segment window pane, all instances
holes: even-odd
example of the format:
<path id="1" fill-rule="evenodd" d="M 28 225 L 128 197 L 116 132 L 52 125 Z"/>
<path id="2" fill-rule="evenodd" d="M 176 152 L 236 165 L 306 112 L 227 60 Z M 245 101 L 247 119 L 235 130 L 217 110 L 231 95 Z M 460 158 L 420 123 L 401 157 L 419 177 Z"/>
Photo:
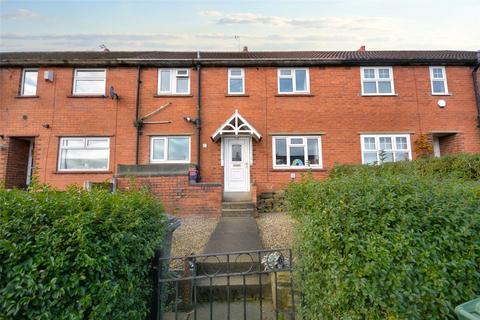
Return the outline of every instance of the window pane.
<path id="1" fill-rule="evenodd" d="M 103 147 L 104 148 L 108 148 L 109 144 L 109 143 L 108 139 L 90 139 L 88 140 L 87 141 L 87 147 L 92 148 L 99 148 Z"/>
<path id="2" fill-rule="evenodd" d="M 160 82 L 160 91 L 163 92 L 170 92 L 170 70 L 161 70 L 160 77 L 161 77 Z"/>
<path id="3" fill-rule="evenodd" d="M 67 147 L 78 147 L 83 148 L 84 146 L 84 139 L 63 139 L 62 146 Z"/>
<path id="4" fill-rule="evenodd" d="M 439 79 L 443 78 L 443 69 L 441 68 L 433 68 L 433 77 L 436 78 L 441 78 Z"/>
<path id="5" fill-rule="evenodd" d="M 304 166 L 305 164 L 305 158 L 304 151 L 305 151 L 303 146 L 301 147 L 290 147 L 290 165 L 293 166 Z"/>
<path id="6" fill-rule="evenodd" d="M 100 170 L 108 168 L 108 155 L 109 151 L 108 149 L 100 150 L 76 149 L 63 149 L 61 155 L 61 169 L 68 169 L 87 170 L 98 169 Z"/>
<path id="7" fill-rule="evenodd" d="M 443 80 L 441 81 L 436 80 L 432 82 L 433 92 L 436 93 L 444 93 L 446 92 L 444 82 Z"/>
<path id="8" fill-rule="evenodd" d="M 188 76 L 188 70 L 184 69 L 180 69 L 176 71 L 177 76 Z"/>
<path id="9" fill-rule="evenodd" d="M 25 71 L 24 73 L 23 86 L 23 90 L 22 94 L 25 95 L 36 95 L 38 72 L 36 71 Z"/>
<path id="10" fill-rule="evenodd" d="M 391 150 L 392 148 L 392 141 L 391 137 L 380 137 L 379 140 L 380 148 L 378 149 L 383 150 Z"/>
<path id="11" fill-rule="evenodd" d="M 230 69 L 230 75 L 233 76 L 241 76 L 242 72 L 241 73 L 241 69 Z"/>
<path id="12" fill-rule="evenodd" d="M 396 158 L 396 162 L 397 161 L 409 160 L 409 153 L 407 152 L 397 152 L 395 154 Z"/>
<path id="13" fill-rule="evenodd" d="M 104 94 L 105 92 L 105 86 L 104 81 L 100 80 L 77 80 L 76 83 L 75 93 L 86 94 L 86 93 L 91 94 Z"/>
<path id="14" fill-rule="evenodd" d="M 243 83 L 242 79 L 230 79 L 230 92 L 236 93 L 243 92 Z"/>
<path id="15" fill-rule="evenodd" d="M 392 93 L 391 81 L 379 81 L 378 84 L 379 93 Z"/>
<path id="16" fill-rule="evenodd" d="M 275 139 L 275 149 L 276 153 L 275 155 L 276 161 L 276 165 L 285 165 L 287 164 L 286 145 L 286 139 Z"/>
<path id="17" fill-rule="evenodd" d="M 375 74 L 374 69 L 364 69 L 364 78 L 368 79 L 372 79 L 375 78 Z"/>
<path id="18" fill-rule="evenodd" d="M 388 69 L 383 68 L 378 70 L 379 72 L 379 78 L 386 79 L 390 78 L 390 70 Z"/>
<path id="19" fill-rule="evenodd" d="M 104 79 L 105 77 L 105 71 L 103 70 L 77 70 L 76 74 L 78 79 L 79 78 L 86 77 L 91 78 L 95 78 Z"/>
<path id="20" fill-rule="evenodd" d="M 280 79 L 280 92 L 293 92 L 293 84 L 292 79 Z"/>
<path id="21" fill-rule="evenodd" d="M 318 139 L 316 138 L 314 139 L 307 139 L 308 164 L 312 165 L 318 165 L 319 163 L 319 150 Z"/>
<path id="22" fill-rule="evenodd" d="M 233 144 L 232 147 L 232 161 L 242 161 L 242 145 L 238 144 Z"/>
<path id="23" fill-rule="evenodd" d="M 154 138 L 153 143 L 152 158 L 155 160 L 165 160 L 164 158 L 165 144 L 165 140 L 163 139 L 155 139 Z"/>
<path id="24" fill-rule="evenodd" d="M 376 84 L 375 82 L 371 82 L 365 81 L 364 83 L 363 90 L 364 88 L 364 93 L 370 94 L 371 93 L 376 93 Z"/>
<path id="25" fill-rule="evenodd" d="M 188 83 L 189 79 L 187 78 L 177 78 L 176 91 L 178 93 L 188 93 Z"/>
<path id="26" fill-rule="evenodd" d="M 297 91 L 305 91 L 307 90 L 306 75 L 306 70 L 295 70 L 296 92 Z"/>
<path id="27" fill-rule="evenodd" d="M 373 137 L 365 137 L 364 140 L 364 149 L 367 150 L 376 150 L 375 138 Z"/>
<path id="28" fill-rule="evenodd" d="M 290 144 L 303 144 L 304 141 L 303 138 L 291 138 L 290 140 Z"/>
<path id="29" fill-rule="evenodd" d="M 399 150 L 408 150 L 407 142 L 407 138 L 405 137 L 396 137 L 396 149 Z"/>
<path id="30" fill-rule="evenodd" d="M 393 152 L 386 152 L 384 151 L 379 154 L 380 161 L 383 162 L 392 162 L 394 161 L 393 156 Z"/>
<path id="31" fill-rule="evenodd" d="M 377 161 L 377 153 L 375 152 L 365 152 L 363 153 L 364 157 L 364 163 L 367 164 L 375 164 Z"/>
<path id="32" fill-rule="evenodd" d="M 280 70 L 280 75 L 285 76 L 290 76 L 291 74 L 291 70 L 287 69 L 284 69 Z"/>
<path id="33" fill-rule="evenodd" d="M 189 146 L 189 142 L 188 138 L 169 138 L 168 145 L 168 160 L 173 160 L 184 161 L 188 160 Z"/>

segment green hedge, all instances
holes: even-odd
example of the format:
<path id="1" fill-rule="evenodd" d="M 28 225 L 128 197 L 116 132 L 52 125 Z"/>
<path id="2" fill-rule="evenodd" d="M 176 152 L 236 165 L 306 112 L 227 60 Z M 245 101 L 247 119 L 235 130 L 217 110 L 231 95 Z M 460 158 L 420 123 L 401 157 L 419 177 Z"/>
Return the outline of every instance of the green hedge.
<path id="1" fill-rule="evenodd" d="M 63 192 L 45 189 L 27 192 L 16 190 L 0 190 L 0 318 L 27 319 L 145 319 L 148 311 L 151 292 L 151 282 L 149 275 L 154 250 L 162 246 L 166 223 L 166 219 L 161 205 L 147 192 L 117 193 L 113 194 L 99 188 L 89 192 L 73 189 Z"/>
<path id="2" fill-rule="evenodd" d="M 453 312 L 454 306 L 480 295 L 480 183 L 455 179 L 437 179 L 427 176 L 401 174 L 369 168 L 378 174 L 365 174 L 367 169 L 361 169 L 349 175 L 345 174 L 320 182 L 307 178 L 301 183 L 291 185 L 287 194 L 291 213 L 299 222 L 299 267 L 304 303 L 301 310 L 305 319 L 455 319 Z M 419 164 L 410 163 L 413 168 Z"/>

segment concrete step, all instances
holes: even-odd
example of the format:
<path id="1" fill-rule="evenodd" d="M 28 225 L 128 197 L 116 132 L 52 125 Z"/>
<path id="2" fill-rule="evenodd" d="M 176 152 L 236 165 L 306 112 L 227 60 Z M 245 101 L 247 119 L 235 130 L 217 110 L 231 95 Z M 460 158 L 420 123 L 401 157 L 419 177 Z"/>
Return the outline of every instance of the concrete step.
<path id="1" fill-rule="evenodd" d="M 254 216 L 255 212 L 254 208 L 238 209 L 223 209 L 222 207 L 222 216 L 227 217 L 235 217 L 250 216 Z"/>
<path id="2" fill-rule="evenodd" d="M 197 275 L 203 276 L 204 275 L 224 274 L 228 273 L 253 272 L 262 271 L 262 267 L 260 261 L 261 257 L 255 254 L 240 254 L 229 256 L 228 261 L 226 256 L 221 255 L 217 256 L 211 256 L 207 257 L 202 260 L 197 260 Z"/>
<path id="3" fill-rule="evenodd" d="M 238 202 L 251 201 L 251 193 L 249 192 L 224 192 L 223 195 L 223 201 L 226 202 Z"/>
<path id="4" fill-rule="evenodd" d="M 222 208 L 225 209 L 254 209 L 255 207 L 254 203 L 252 202 L 247 201 L 243 201 L 241 202 L 222 202 Z"/>
<path id="5" fill-rule="evenodd" d="M 227 300 L 227 294 L 231 301 L 241 299 L 245 295 L 247 299 L 255 298 L 259 298 L 261 292 L 263 298 L 270 297 L 272 295 L 269 275 L 265 274 L 260 275 L 254 274 L 256 275 L 246 275 L 244 280 L 244 276 L 216 277 L 212 277 L 210 282 L 210 278 L 201 279 L 196 282 L 197 294 L 198 301 L 208 301 L 210 297 L 210 293 L 215 301 L 222 300 Z"/>

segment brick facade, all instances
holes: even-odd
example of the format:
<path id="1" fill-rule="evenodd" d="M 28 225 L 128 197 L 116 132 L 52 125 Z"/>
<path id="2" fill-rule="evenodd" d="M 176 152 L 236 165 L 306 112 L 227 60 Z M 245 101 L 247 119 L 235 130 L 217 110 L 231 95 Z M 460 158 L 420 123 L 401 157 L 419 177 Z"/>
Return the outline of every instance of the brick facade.
<path id="1" fill-rule="evenodd" d="M 224 184 L 224 168 L 221 164 L 221 142 L 213 142 L 211 136 L 219 126 L 237 110 L 263 136 L 259 142 L 253 141 L 253 161 L 250 174 L 255 193 L 268 192 L 284 188 L 289 181 L 300 179 L 304 171 L 295 169 L 275 170 L 272 164 L 272 136 L 280 133 L 299 134 L 321 132 L 323 169 L 313 170 L 315 178 L 324 178 L 335 163 L 361 163 L 360 133 L 408 133 L 411 137 L 413 158 L 416 157 L 413 144 L 421 133 L 444 132 L 456 132 L 455 136 L 441 138 L 441 148 L 445 153 L 480 152 L 480 130 L 477 126 L 477 114 L 471 66 L 446 65 L 446 71 L 450 96 L 432 96 L 429 69 L 429 65 L 392 65 L 396 96 L 361 96 L 360 66 L 309 66 L 310 93 L 306 95 L 278 95 L 277 66 L 245 66 L 245 95 L 231 96 L 227 94 L 227 67 L 206 66 L 201 69 L 201 182 Z M 0 75 L 0 145 L 9 145 L 9 139 L 22 136 L 35 137 L 34 167 L 40 181 L 62 188 L 74 183 L 82 186 L 85 181 L 101 182 L 112 179 L 116 174 L 118 164 L 135 164 L 136 137 L 135 118 L 137 68 L 130 66 L 107 67 L 106 88 L 113 86 L 121 99 L 116 100 L 105 97 L 72 97 L 73 67 L 46 66 L 40 67 L 36 97 L 24 98 L 18 97 L 22 69 L 18 67 L 1 67 Z M 191 137 L 191 162 L 195 163 L 197 156 L 195 125 L 184 120 L 185 116 L 196 117 L 197 99 L 197 71 L 190 66 L 190 94 L 186 96 L 157 96 L 158 68 L 146 66 L 141 69 L 140 109 L 139 114 L 143 116 L 169 103 L 165 109 L 150 117 L 148 121 L 170 121 L 164 124 L 145 124 L 141 131 L 139 149 L 139 164 L 148 164 L 150 160 L 150 137 L 157 135 L 183 135 Z M 110 136 L 110 157 L 109 170 L 105 172 L 58 172 L 59 139 L 66 136 Z M 208 201 L 221 201 L 222 186 L 189 186 L 186 176 L 149 178 L 139 177 L 138 181 L 150 185 L 160 196 L 169 210 L 182 210 L 193 213 L 205 194 Z M 5 179 L 6 164 L 10 147 L 0 147 L 0 179 Z M 43 81 L 42 74 L 47 70 L 55 73 L 54 82 Z M 205 213 L 217 212 L 219 203 L 203 209 Z M 438 108 L 438 99 L 446 100 L 446 108 Z"/>

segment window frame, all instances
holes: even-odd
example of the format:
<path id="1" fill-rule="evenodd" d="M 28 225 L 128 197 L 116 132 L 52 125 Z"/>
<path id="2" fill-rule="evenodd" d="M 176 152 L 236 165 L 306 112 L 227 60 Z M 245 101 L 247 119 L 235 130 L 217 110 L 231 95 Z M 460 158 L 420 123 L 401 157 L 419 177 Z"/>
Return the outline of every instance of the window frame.
<path id="1" fill-rule="evenodd" d="M 191 87 L 191 73 L 189 68 L 158 68 L 157 73 L 157 95 L 161 96 L 162 95 L 166 96 L 171 95 L 190 95 Z M 170 73 L 170 91 L 161 91 L 161 71 L 166 71 L 167 69 Z M 177 92 L 177 78 L 188 78 L 187 87 L 187 92 Z M 181 70 L 187 70 L 187 76 L 179 76 L 177 72 Z"/>
<path id="2" fill-rule="evenodd" d="M 392 147 L 391 151 L 393 154 L 393 162 L 399 162 L 395 159 L 396 155 L 395 152 L 404 151 L 404 152 L 408 151 L 408 160 L 411 161 L 412 159 L 412 148 L 411 143 L 410 134 L 390 134 L 360 134 L 362 164 L 367 165 L 365 164 L 372 165 L 371 163 L 366 163 L 364 155 L 365 152 L 376 152 L 377 158 L 375 165 L 383 164 L 379 160 L 380 151 L 379 147 L 380 145 L 379 141 L 381 137 L 388 137 L 392 139 Z M 365 143 L 364 138 L 375 138 L 375 150 L 365 150 Z M 398 137 L 402 137 L 406 138 L 407 149 L 397 149 L 397 145 L 396 138 Z M 399 161 L 404 161 L 403 159 Z"/>
<path id="3" fill-rule="evenodd" d="M 299 94 L 310 94 L 310 85 L 309 68 L 277 68 L 277 93 L 283 95 L 293 94 L 291 95 Z M 305 70 L 306 72 L 306 89 L 305 91 L 301 91 L 297 90 L 296 85 L 296 70 Z M 280 81 L 283 77 L 284 80 L 285 78 L 292 79 L 292 92 L 282 92 L 280 88 Z M 282 70 L 290 70 L 292 75 L 288 76 L 282 76 L 281 73 Z"/>
<path id="4" fill-rule="evenodd" d="M 245 94 L 245 69 L 243 68 L 228 68 L 228 82 L 227 87 L 228 85 L 228 94 L 231 95 L 240 95 Z M 242 81 L 242 91 L 240 92 L 232 92 L 231 89 L 231 85 L 230 80 L 232 80 L 233 79 L 241 79 Z M 235 76 L 231 75 L 231 71 L 233 70 L 239 70 L 241 71 L 241 75 L 239 76 Z"/>
<path id="5" fill-rule="evenodd" d="M 37 96 L 38 84 L 38 77 L 39 69 L 37 68 L 25 68 L 22 70 L 21 79 L 20 96 L 29 97 L 33 97 Z M 35 93 L 33 94 L 26 94 L 24 93 L 25 87 L 25 74 L 28 72 L 36 72 L 37 74 L 37 80 L 35 86 Z"/>
<path id="6" fill-rule="evenodd" d="M 364 66 L 360 67 L 361 79 L 361 96 L 397 96 L 395 89 L 394 80 L 393 66 Z M 389 69 L 390 79 L 389 77 L 391 88 L 391 93 L 379 93 L 379 87 L 378 85 L 379 81 L 387 81 L 387 78 L 379 78 L 379 69 Z M 364 86 L 364 81 L 368 81 L 372 82 L 375 81 L 376 87 L 376 93 L 365 93 Z M 364 78 L 364 69 L 374 69 L 374 78 Z"/>
<path id="7" fill-rule="evenodd" d="M 292 136 L 272 136 L 272 166 L 274 170 L 283 169 L 295 169 L 299 170 L 318 169 L 323 169 L 323 157 L 321 136 L 317 135 L 311 136 L 307 136 L 296 135 Z M 290 146 L 298 146 L 302 145 L 304 148 L 304 154 L 307 160 L 308 158 L 308 139 L 317 139 L 318 145 L 318 149 L 319 163 L 312 165 L 312 164 L 301 166 L 294 166 L 290 165 Z M 287 164 L 281 165 L 276 164 L 276 139 L 286 139 L 286 152 Z M 291 139 L 303 139 L 302 144 L 291 144 Z"/>
<path id="8" fill-rule="evenodd" d="M 191 137 L 189 136 L 181 136 L 169 135 L 171 136 L 165 135 L 167 136 L 151 136 L 150 139 L 150 163 L 190 163 L 191 161 Z M 188 139 L 188 159 L 186 160 L 168 160 L 168 140 L 171 138 L 184 138 Z M 153 147 L 155 139 L 156 140 L 164 140 L 164 159 L 162 160 L 154 159 Z"/>
<path id="9" fill-rule="evenodd" d="M 107 69 L 105 68 L 75 68 L 74 70 L 73 83 L 72 94 L 76 96 L 105 96 L 106 92 L 106 87 Z M 77 82 L 78 80 L 89 81 L 102 81 L 103 83 L 103 93 L 93 92 L 76 92 L 77 90 Z M 82 77 L 78 78 L 78 71 L 101 71 L 105 74 L 104 75 L 103 79 L 100 79 L 100 77 L 84 77 L 82 80 Z"/>
<path id="10" fill-rule="evenodd" d="M 446 70 L 445 66 L 430 66 L 429 69 L 430 78 L 431 90 L 431 94 L 437 96 L 450 95 L 448 87 L 448 83 L 447 79 Z M 434 92 L 433 81 L 442 81 L 444 82 L 445 92 L 439 93 Z M 442 69 L 442 73 L 443 77 L 441 78 L 434 78 L 434 68 L 438 68 Z"/>
<path id="11" fill-rule="evenodd" d="M 110 167 L 110 151 L 111 153 L 110 146 L 110 137 L 92 137 L 69 136 L 65 137 L 60 137 L 59 142 L 57 171 L 60 172 L 108 172 Z M 106 140 L 108 143 L 108 148 L 91 148 L 91 150 L 101 150 L 108 149 L 107 164 L 107 168 L 103 169 L 96 168 L 88 169 L 65 169 L 61 168 L 62 158 L 62 150 L 69 149 L 76 149 L 80 150 L 89 149 L 86 145 L 87 145 L 87 141 L 91 141 L 92 140 Z M 84 148 L 76 147 L 63 147 L 63 141 L 68 140 L 84 140 Z"/>

